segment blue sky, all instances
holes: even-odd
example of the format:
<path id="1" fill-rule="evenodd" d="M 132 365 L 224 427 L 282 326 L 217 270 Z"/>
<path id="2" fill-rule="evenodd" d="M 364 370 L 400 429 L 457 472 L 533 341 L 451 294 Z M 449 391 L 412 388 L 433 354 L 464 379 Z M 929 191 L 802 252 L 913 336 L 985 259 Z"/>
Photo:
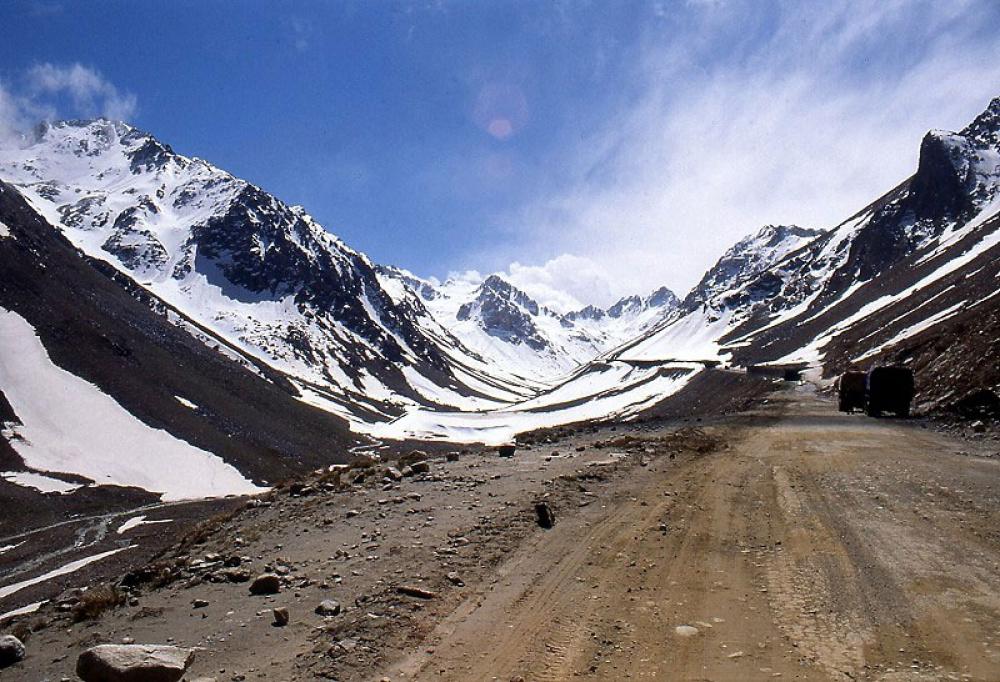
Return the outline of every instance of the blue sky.
<path id="1" fill-rule="evenodd" d="M 730 243 L 770 221 L 830 227 L 911 173 L 922 134 L 930 127 L 959 128 L 1000 92 L 1000 3 L 990 0 L 788 3 L 751 0 L 683 0 L 675 2 L 72 2 L 7 0 L 0 7 L 0 92 L 22 120 L 39 111 L 68 117 L 108 114 L 126 118 L 187 154 L 205 158 L 292 203 L 302 204 L 333 232 L 377 261 L 398 264 L 422 275 L 503 271 L 532 293 L 557 306 L 599 302 L 665 284 L 683 292 Z M 39 66 L 54 74 L 87 73 L 87 89 L 38 86 Z"/>

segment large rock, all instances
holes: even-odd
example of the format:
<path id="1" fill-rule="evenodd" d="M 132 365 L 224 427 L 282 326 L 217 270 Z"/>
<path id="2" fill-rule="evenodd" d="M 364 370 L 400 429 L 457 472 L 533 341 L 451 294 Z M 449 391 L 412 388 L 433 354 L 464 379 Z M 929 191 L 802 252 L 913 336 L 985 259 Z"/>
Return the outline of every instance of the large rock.
<path id="1" fill-rule="evenodd" d="M 254 595 L 266 595 L 280 593 L 280 578 L 274 574 L 263 574 L 254 579 L 249 588 L 250 593 Z"/>
<path id="2" fill-rule="evenodd" d="M 547 502 L 541 501 L 535 504 L 536 521 L 539 526 L 545 529 L 551 529 L 555 523 L 555 516 L 553 511 Z"/>
<path id="3" fill-rule="evenodd" d="M 8 667 L 24 659 L 26 653 L 23 643 L 16 637 L 12 635 L 7 635 L 0 638 L 0 669 Z"/>
<path id="4" fill-rule="evenodd" d="M 413 462 L 410 466 L 410 468 L 414 474 L 421 474 L 430 472 L 430 463 L 426 461 Z"/>
<path id="5" fill-rule="evenodd" d="M 194 659 L 194 650 L 169 645 L 99 645 L 85 651 L 77 659 L 76 674 L 85 682 L 176 682 L 181 679 Z"/>
<path id="6" fill-rule="evenodd" d="M 341 606 L 337 601 L 331 600 L 323 600 L 315 609 L 315 613 L 322 616 L 337 616 L 341 611 Z"/>

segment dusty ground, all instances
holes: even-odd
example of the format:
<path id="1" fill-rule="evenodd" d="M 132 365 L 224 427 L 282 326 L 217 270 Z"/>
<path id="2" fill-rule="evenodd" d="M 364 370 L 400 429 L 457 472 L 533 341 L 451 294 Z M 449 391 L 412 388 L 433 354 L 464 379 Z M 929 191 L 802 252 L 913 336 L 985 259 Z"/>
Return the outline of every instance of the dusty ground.
<path id="1" fill-rule="evenodd" d="M 0 674 L 0 679 L 55 680 L 71 675 L 76 655 L 85 645 L 128 638 L 203 647 L 189 675 L 238 679 L 545 680 L 575 679 L 754 680 L 777 678 L 812 680 L 1000 680 L 1000 462 L 978 456 L 993 451 L 906 423 L 837 414 L 830 402 L 802 387 L 776 396 L 756 411 L 683 429 L 662 425 L 577 431 L 555 443 L 538 445 L 509 461 L 471 453 L 454 462 L 433 461 L 430 473 L 383 486 L 375 476 L 341 490 L 294 496 L 285 492 L 215 528 L 206 541 L 168 556 L 176 579 L 163 588 L 141 586 L 133 602 L 91 623 L 55 622 L 29 637 L 27 661 Z M 285 574 L 283 592 L 271 597 L 250 597 L 245 584 L 205 582 L 209 571 L 191 563 L 212 552 L 236 556 L 255 574 L 270 568 Z M 532 502 L 546 497 L 557 513 L 556 527 L 545 532 L 534 524 Z M 315 615 L 312 608 L 323 598 L 337 599 L 345 611 L 332 619 Z M 435 593 L 425 600 L 398 594 L 399 585 L 418 585 Z M 270 608 L 287 606 L 291 624 L 272 627 Z M 455 572 L 465 585 L 454 585 L 446 574 Z M 191 608 L 194 598 L 209 602 L 205 608 Z M 43 608 L 35 625 L 53 615 Z"/>

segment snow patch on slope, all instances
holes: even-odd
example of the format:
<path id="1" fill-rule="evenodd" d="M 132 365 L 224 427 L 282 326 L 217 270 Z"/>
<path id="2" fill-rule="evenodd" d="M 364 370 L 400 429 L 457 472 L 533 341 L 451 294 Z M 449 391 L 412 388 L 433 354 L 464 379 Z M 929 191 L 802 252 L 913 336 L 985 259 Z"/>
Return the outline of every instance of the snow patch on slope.
<path id="1" fill-rule="evenodd" d="M 0 308 L 0 366 L 0 385 L 22 423 L 13 427 L 16 437 L 11 439 L 11 445 L 29 466 L 36 470 L 78 474 L 94 480 L 96 484 L 134 486 L 162 494 L 164 501 L 256 493 L 266 490 L 256 486 L 218 456 L 195 447 L 163 431 L 144 424 L 96 386 L 56 366 L 30 324 L 17 313 Z"/>
<path id="2" fill-rule="evenodd" d="M 71 483 L 35 472 L 17 471 L 2 472 L 0 477 L 14 484 L 35 489 L 43 493 L 50 493 L 67 494 L 82 487 L 82 485 Z"/>
<path id="3" fill-rule="evenodd" d="M 131 548 L 132 547 L 120 547 L 74 561 L 36 577 L 8 585 L 0 587 L 0 600 L 31 586 L 42 583 L 57 577 L 75 572 L 90 564 Z"/>
<path id="4" fill-rule="evenodd" d="M 412 410 L 390 424 L 377 424 L 370 427 L 371 436 L 390 439 L 410 438 L 495 445 L 513 440 L 518 433 L 576 422 L 606 419 L 620 419 L 625 420 L 680 390 L 697 374 L 701 366 L 680 364 L 636 367 L 624 361 L 591 365 L 563 384 L 536 398 L 501 409 L 478 412 L 437 412 L 424 409 Z"/>

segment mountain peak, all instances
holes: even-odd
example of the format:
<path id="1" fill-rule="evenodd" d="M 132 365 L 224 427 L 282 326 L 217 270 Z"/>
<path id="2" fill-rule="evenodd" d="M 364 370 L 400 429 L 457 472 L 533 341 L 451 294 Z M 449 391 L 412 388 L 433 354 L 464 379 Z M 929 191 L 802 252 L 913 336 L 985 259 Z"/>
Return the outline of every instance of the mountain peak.
<path id="1" fill-rule="evenodd" d="M 981 113 L 967 126 L 959 134 L 983 145 L 996 148 L 1000 143 L 1000 96 L 993 98 L 985 110 Z"/>
<path id="2" fill-rule="evenodd" d="M 686 297 L 683 304 L 686 309 L 691 310 L 752 279 L 823 233 L 823 231 L 794 225 L 766 225 L 758 231 L 742 239 L 724 253 L 712 268 L 708 270 L 699 283 Z"/>
<path id="3" fill-rule="evenodd" d="M 533 318 L 539 317 L 540 306 L 525 293 L 496 274 L 489 276 L 479 287 L 475 299 L 461 305 L 456 314 L 457 320 L 464 321 L 476 318 L 478 324 L 486 333 L 515 345 L 523 343 L 534 350 L 540 351 L 548 347 L 548 343 L 541 334 Z"/>

